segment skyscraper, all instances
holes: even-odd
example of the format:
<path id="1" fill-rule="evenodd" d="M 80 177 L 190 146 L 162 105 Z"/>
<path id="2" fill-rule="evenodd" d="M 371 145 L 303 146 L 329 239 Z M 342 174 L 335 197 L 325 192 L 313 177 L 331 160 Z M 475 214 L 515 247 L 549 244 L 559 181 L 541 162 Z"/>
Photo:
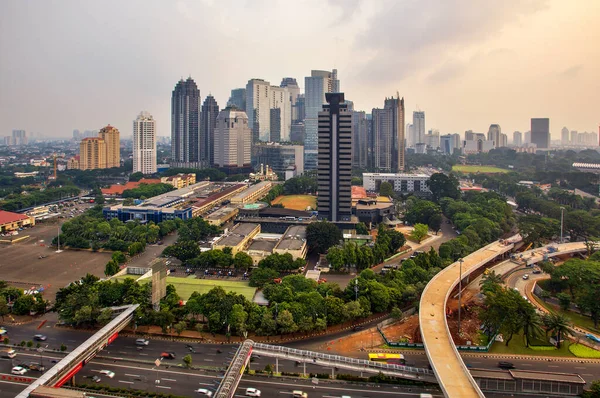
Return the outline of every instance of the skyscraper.
<path id="1" fill-rule="evenodd" d="M 241 110 L 245 110 L 246 108 L 246 89 L 244 88 L 239 88 L 235 89 L 231 89 L 231 95 L 227 103 L 227 106 L 234 106 Z"/>
<path id="2" fill-rule="evenodd" d="M 25 130 L 13 130 L 12 133 L 12 144 L 18 146 L 27 145 L 28 141 L 28 139 L 27 134 Z"/>
<path id="3" fill-rule="evenodd" d="M 353 167 L 361 169 L 367 169 L 367 151 L 368 147 L 367 138 L 367 121 L 365 111 L 352 111 L 352 152 L 353 156 L 352 163 Z"/>
<path id="4" fill-rule="evenodd" d="M 249 120 L 245 112 L 233 107 L 227 107 L 219 112 L 216 124 L 214 140 L 214 165 L 221 168 L 234 169 L 243 168 L 251 166 L 251 155 L 252 131 L 249 126 Z"/>
<path id="5" fill-rule="evenodd" d="M 488 131 L 487 140 L 489 141 L 493 141 L 494 143 L 494 147 L 496 148 L 500 147 L 501 143 L 500 135 L 501 133 L 501 129 L 500 125 L 496 124 L 491 124 Z"/>
<path id="6" fill-rule="evenodd" d="M 105 143 L 106 153 L 105 157 L 106 161 L 106 168 L 120 167 L 120 134 L 119 130 L 109 124 L 98 132 L 98 137 L 104 140 Z"/>
<path id="7" fill-rule="evenodd" d="M 270 110 L 278 110 L 278 112 L 270 112 L 270 131 L 271 135 L 270 140 L 275 142 L 284 141 L 289 141 L 290 137 L 291 121 L 292 117 L 290 95 L 288 88 L 284 87 L 270 86 L 270 101 L 269 106 Z M 276 120 L 272 120 L 274 116 Z"/>
<path id="8" fill-rule="evenodd" d="M 499 138 L 499 143 L 498 147 L 507 147 L 508 145 L 508 137 L 506 134 L 502 133 L 500 133 Z"/>
<path id="9" fill-rule="evenodd" d="M 530 144 L 532 142 L 531 139 L 531 131 L 526 131 L 524 134 L 524 144 Z"/>
<path id="10" fill-rule="evenodd" d="M 517 147 L 518 147 L 522 146 L 523 142 L 522 137 L 522 133 L 518 131 L 515 131 L 513 134 L 513 145 Z"/>
<path id="11" fill-rule="evenodd" d="M 352 155 L 352 118 L 351 113 L 344 102 L 344 93 L 326 93 L 326 100 L 329 104 L 323 105 L 323 109 L 318 115 L 318 218 L 334 222 L 351 220 L 351 177 Z"/>
<path id="12" fill-rule="evenodd" d="M 340 84 L 337 78 L 337 69 L 332 72 L 317 70 L 311 70 L 311 77 L 305 77 L 305 170 L 314 170 L 317 166 L 318 138 L 318 115 L 326 101 L 325 96 L 326 93 L 334 92 L 334 88 L 339 88 Z"/>
<path id="13" fill-rule="evenodd" d="M 561 143 L 563 146 L 568 145 L 569 145 L 569 130 L 567 127 L 563 127 L 561 131 Z"/>
<path id="14" fill-rule="evenodd" d="M 416 139 L 415 140 L 414 128 L 413 124 L 407 122 L 405 130 L 407 137 L 407 146 L 410 147 L 414 147 Z"/>
<path id="15" fill-rule="evenodd" d="M 289 95 L 289 99 L 291 106 L 291 121 L 301 120 L 298 116 L 298 110 L 296 106 L 297 99 L 300 94 L 300 88 L 297 83 L 296 79 L 291 77 L 284 77 L 279 87 L 283 87 L 287 88 Z"/>
<path id="16" fill-rule="evenodd" d="M 83 138 L 80 144 L 80 153 L 79 168 L 82 170 L 102 169 L 107 168 L 106 155 L 107 151 L 105 141 L 99 137 L 95 137 L 91 138 Z"/>
<path id="17" fill-rule="evenodd" d="M 381 170 L 391 172 L 402 172 L 404 168 L 405 140 L 404 99 L 398 96 L 385 99 L 383 109 L 372 109 L 374 162 L 374 167 Z"/>
<path id="18" fill-rule="evenodd" d="M 531 118 L 531 142 L 535 144 L 538 149 L 546 149 L 550 147 L 549 118 Z"/>
<path id="19" fill-rule="evenodd" d="M 450 134 L 446 134 L 448 135 L 444 135 L 440 136 L 440 148 L 443 154 L 450 154 L 450 156 L 453 152 L 453 136 Z"/>
<path id="20" fill-rule="evenodd" d="M 436 150 L 439 148 L 440 144 L 440 137 L 439 130 L 435 129 L 430 129 L 428 133 L 425 137 L 425 143 L 427 147 L 427 148 L 431 149 Z"/>
<path id="21" fill-rule="evenodd" d="M 424 111 L 413 111 L 413 128 L 414 140 L 415 140 L 414 144 L 423 143 L 425 142 L 425 116 Z"/>
<path id="22" fill-rule="evenodd" d="M 293 112 L 293 116 L 296 118 L 292 120 L 294 121 L 292 122 L 298 121 L 302 121 L 300 122 L 304 123 L 306 113 L 305 110 L 305 94 L 301 94 L 297 97 L 295 105 L 293 107 L 294 111 Z"/>
<path id="23" fill-rule="evenodd" d="M 270 83 L 262 79 L 252 79 L 248 81 L 246 88 L 246 112 L 248 119 L 249 126 L 252 131 L 252 136 L 253 142 L 264 141 L 269 141 L 270 129 L 270 105 L 271 101 L 270 92 Z"/>
<path id="24" fill-rule="evenodd" d="M 219 107 L 214 97 L 209 94 L 202 105 L 200 117 L 200 163 L 205 167 L 210 167 L 214 162 L 214 139 L 216 122 L 219 112 Z"/>
<path id="25" fill-rule="evenodd" d="M 133 123 L 133 172 L 140 172 L 144 174 L 152 174 L 157 172 L 156 133 L 156 125 L 152 116 L 147 112 L 141 112 Z"/>
<path id="26" fill-rule="evenodd" d="M 200 92 L 194 80 L 190 77 L 186 80 L 180 80 L 176 85 L 172 93 L 171 124 L 171 162 L 173 167 L 201 167 L 199 160 L 200 152 L 200 133 L 199 129 L 200 109 Z"/>

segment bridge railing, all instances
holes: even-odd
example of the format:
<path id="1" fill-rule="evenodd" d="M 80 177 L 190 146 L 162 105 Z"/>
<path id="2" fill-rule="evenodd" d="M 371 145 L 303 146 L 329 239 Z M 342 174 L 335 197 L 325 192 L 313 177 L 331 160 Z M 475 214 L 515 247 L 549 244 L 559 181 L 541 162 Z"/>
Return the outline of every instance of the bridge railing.
<path id="1" fill-rule="evenodd" d="M 239 346 L 237 351 L 232 360 L 215 394 L 215 398 L 232 398 L 243 375 L 244 370 L 252 351 L 254 343 L 252 340 L 246 340 L 243 344 Z"/>

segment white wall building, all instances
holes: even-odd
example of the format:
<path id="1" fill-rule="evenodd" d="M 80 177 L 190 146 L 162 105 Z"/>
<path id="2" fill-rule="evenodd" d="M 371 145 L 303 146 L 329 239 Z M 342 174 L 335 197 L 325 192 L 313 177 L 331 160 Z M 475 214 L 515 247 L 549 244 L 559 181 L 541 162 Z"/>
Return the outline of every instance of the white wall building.
<path id="1" fill-rule="evenodd" d="M 214 162 L 216 167 L 233 168 L 249 167 L 251 164 L 251 153 L 252 131 L 249 126 L 249 120 L 245 112 L 235 108 L 227 107 L 219 113 L 215 130 L 214 147 Z"/>
<path id="2" fill-rule="evenodd" d="M 248 123 L 249 127 L 252 131 L 252 136 L 254 140 L 269 141 L 270 137 L 270 105 L 272 100 L 270 93 L 270 83 L 262 79 L 252 79 L 248 81 L 246 88 L 246 112 L 248 119 Z"/>
<path id="3" fill-rule="evenodd" d="M 291 97 L 287 87 L 270 86 L 270 109 L 279 109 L 279 126 L 273 126 L 271 122 L 270 128 L 272 132 L 276 130 L 279 132 L 279 141 L 290 141 L 290 136 L 292 113 L 291 114 L 292 108 Z M 270 137 L 269 141 L 276 141 Z"/>
<path id="4" fill-rule="evenodd" d="M 388 182 L 392 184 L 395 192 L 425 192 L 430 193 L 427 183 L 429 176 L 422 174 L 392 173 L 363 173 L 363 186 L 367 191 L 378 192 L 382 182 Z"/>
<path id="5" fill-rule="evenodd" d="M 144 174 L 153 174 L 157 172 L 156 132 L 156 123 L 151 114 L 147 112 L 142 111 L 133 122 L 133 172 L 140 172 Z"/>

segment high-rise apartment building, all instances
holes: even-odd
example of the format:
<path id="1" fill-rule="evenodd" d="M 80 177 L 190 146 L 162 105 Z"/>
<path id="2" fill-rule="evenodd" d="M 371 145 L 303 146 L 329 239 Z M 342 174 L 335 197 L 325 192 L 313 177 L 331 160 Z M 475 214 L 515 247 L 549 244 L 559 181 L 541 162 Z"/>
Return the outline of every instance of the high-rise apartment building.
<path id="1" fill-rule="evenodd" d="M 297 101 L 301 91 L 295 78 L 289 77 L 284 77 L 279 87 L 283 87 L 287 88 L 289 95 L 289 101 L 291 105 L 291 122 L 298 120 L 303 120 L 298 117 L 298 109 L 296 106 Z"/>
<path id="2" fill-rule="evenodd" d="M 25 130 L 13 130 L 12 133 L 12 145 L 18 146 L 27 145 L 28 143 L 28 139 L 27 134 Z"/>
<path id="3" fill-rule="evenodd" d="M 465 132 L 465 141 L 474 141 L 475 139 L 475 134 L 472 130 L 468 130 L 466 131 Z"/>
<path id="4" fill-rule="evenodd" d="M 404 171 L 405 140 L 404 99 L 397 97 L 385 98 L 384 109 L 372 109 L 373 134 L 374 142 L 374 167 L 383 171 L 400 172 Z"/>
<path id="5" fill-rule="evenodd" d="M 106 152 L 105 158 L 106 162 L 106 168 L 120 167 L 120 134 L 119 130 L 109 124 L 98 132 L 98 137 L 104 140 L 105 144 Z"/>
<path id="6" fill-rule="evenodd" d="M 439 130 L 435 129 L 430 129 L 425 137 L 425 143 L 428 149 L 436 150 L 439 148 L 440 144 L 440 135 Z"/>
<path id="7" fill-rule="evenodd" d="M 340 83 L 337 77 L 337 69 L 331 72 L 327 71 L 315 70 L 311 70 L 311 76 L 305 78 L 305 170 L 314 170 L 317 166 L 318 140 L 318 116 L 322 109 L 322 106 L 326 103 L 325 94 L 333 92 L 340 87 Z"/>
<path id="8" fill-rule="evenodd" d="M 237 169 L 251 166 L 251 157 L 252 131 L 249 126 L 249 119 L 245 112 L 233 107 L 228 107 L 218 113 L 214 139 L 214 165 L 218 167 L 230 169 Z"/>
<path id="9" fill-rule="evenodd" d="M 107 168 L 106 156 L 107 152 L 105 140 L 99 137 L 95 137 L 91 138 L 83 138 L 80 144 L 79 163 L 79 168 L 82 170 L 102 169 Z"/>
<path id="10" fill-rule="evenodd" d="M 524 134 L 524 144 L 530 144 L 531 142 L 531 131 L 526 131 Z"/>
<path id="11" fill-rule="evenodd" d="M 500 133 L 499 138 L 499 142 L 498 147 L 507 147 L 508 145 L 508 137 L 506 134 L 502 133 Z"/>
<path id="12" fill-rule="evenodd" d="M 561 131 L 561 144 L 564 145 L 569 145 L 570 141 L 569 139 L 570 135 L 569 129 L 567 127 L 563 127 Z"/>
<path id="13" fill-rule="evenodd" d="M 523 145 L 522 133 L 518 131 L 515 131 L 513 134 L 513 146 L 519 147 Z"/>
<path id="14" fill-rule="evenodd" d="M 156 123 L 151 114 L 147 112 L 141 112 L 133 122 L 133 172 L 140 172 L 144 174 L 153 174 L 157 172 L 156 132 Z"/>
<path id="15" fill-rule="evenodd" d="M 352 111 L 352 131 L 353 135 L 352 142 L 352 156 L 353 154 L 352 163 L 353 167 L 361 169 L 366 169 L 367 167 L 368 146 L 367 135 L 367 121 L 365 111 Z"/>
<path id="16" fill-rule="evenodd" d="M 536 144 L 538 149 L 546 149 L 550 147 L 549 118 L 531 118 L 531 143 Z"/>
<path id="17" fill-rule="evenodd" d="M 248 118 L 249 126 L 252 131 L 252 138 L 253 142 L 264 141 L 269 141 L 270 129 L 270 105 L 271 101 L 270 92 L 270 83 L 262 79 L 252 79 L 248 81 L 246 88 L 246 113 Z"/>
<path id="18" fill-rule="evenodd" d="M 288 88 L 284 87 L 271 86 L 269 91 L 271 100 L 269 104 L 270 110 L 278 110 L 275 112 L 270 112 L 270 141 L 276 142 L 283 141 L 289 141 L 290 137 L 291 122 L 292 116 L 292 105 Z"/>
<path id="19" fill-rule="evenodd" d="M 453 138 L 451 134 L 446 134 L 448 135 L 444 135 L 440 136 L 440 149 L 443 154 L 452 154 L 453 152 Z"/>
<path id="20" fill-rule="evenodd" d="M 326 100 L 329 104 L 323 105 L 323 109 L 318 115 L 318 217 L 332 222 L 345 221 L 351 221 L 351 177 L 352 155 L 352 116 L 344 101 L 344 93 L 326 93 Z"/>
<path id="21" fill-rule="evenodd" d="M 244 88 L 237 88 L 231 90 L 231 95 L 227 103 L 227 106 L 234 106 L 239 109 L 242 110 L 246 110 L 246 89 Z"/>
<path id="22" fill-rule="evenodd" d="M 407 123 L 405 129 L 405 130 L 407 137 L 407 146 L 410 147 L 414 147 L 416 139 L 415 140 L 414 128 L 413 124 L 409 123 Z"/>
<path id="23" fill-rule="evenodd" d="M 181 79 L 176 85 L 172 93 L 171 116 L 171 165 L 175 167 L 201 167 L 199 156 L 200 156 L 200 133 L 199 129 L 200 115 L 200 92 L 194 80 L 190 77 L 186 80 Z"/>
<path id="24" fill-rule="evenodd" d="M 219 107 L 214 97 L 209 94 L 206 98 L 201 108 L 200 121 L 200 163 L 205 167 L 210 167 L 214 162 L 214 139 L 216 122 L 219 112 Z"/>
<path id="25" fill-rule="evenodd" d="M 413 129 L 414 145 L 425 142 L 425 115 L 424 111 L 413 111 Z"/>
<path id="26" fill-rule="evenodd" d="M 578 141 L 578 132 L 575 130 L 574 130 L 570 132 L 570 143 L 574 145 L 576 145 Z"/>
<path id="27" fill-rule="evenodd" d="M 488 131 L 487 138 L 488 141 L 493 141 L 494 143 L 494 147 L 496 148 L 500 147 L 500 139 L 501 129 L 500 125 L 496 124 L 491 124 Z"/>

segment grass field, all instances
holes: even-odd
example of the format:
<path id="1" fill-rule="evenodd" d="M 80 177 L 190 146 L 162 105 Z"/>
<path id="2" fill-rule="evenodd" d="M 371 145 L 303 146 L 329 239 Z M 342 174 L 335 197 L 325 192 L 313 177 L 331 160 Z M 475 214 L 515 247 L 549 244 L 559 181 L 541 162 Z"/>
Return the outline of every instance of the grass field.
<path id="1" fill-rule="evenodd" d="M 547 348 L 549 343 L 544 341 L 533 339 L 530 344 L 541 347 L 538 349 L 533 349 L 525 347 L 523 336 L 520 334 L 514 336 L 507 347 L 504 342 L 494 342 L 491 347 L 490 353 L 499 354 L 508 354 L 531 355 L 557 357 L 576 357 L 569 349 L 570 341 L 566 340 L 563 341 L 560 349 L 551 349 Z"/>
<path id="2" fill-rule="evenodd" d="M 509 170 L 491 166 L 466 165 L 455 165 L 452 167 L 452 171 L 460 172 L 465 173 L 505 173 L 509 172 Z"/>
<path id="3" fill-rule="evenodd" d="M 316 196 L 308 195 L 288 195 L 286 196 L 280 196 L 276 198 L 272 201 L 272 204 L 283 204 L 284 208 L 296 210 L 300 210 L 305 211 L 309 205 L 313 211 L 316 207 Z"/>
<path id="4" fill-rule="evenodd" d="M 178 277 L 166 277 L 166 283 L 174 285 L 178 294 L 183 301 L 188 300 L 192 293 L 197 292 L 202 294 L 206 293 L 216 286 L 220 286 L 227 292 L 233 291 L 235 293 L 244 295 L 248 300 L 252 300 L 255 294 L 256 288 L 250 287 L 248 282 L 207 279 L 184 278 Z M 125 275 L 117 278 L 115 278 L 121 281 L 127 278 L 136 277 L 140 277 L 135 275 Z M 151 281 L 150 277 L 139 281 L 142 283 L 146 283 Z"/>

